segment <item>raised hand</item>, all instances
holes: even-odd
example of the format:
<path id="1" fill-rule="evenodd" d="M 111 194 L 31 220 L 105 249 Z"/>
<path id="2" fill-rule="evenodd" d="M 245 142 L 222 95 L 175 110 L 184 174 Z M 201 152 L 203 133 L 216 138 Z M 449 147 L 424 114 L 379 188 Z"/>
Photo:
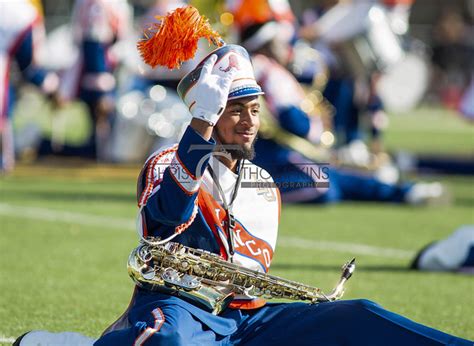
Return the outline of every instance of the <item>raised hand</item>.
<path id="1" fill-rule="evenodd" d="M 229 91 L 236 70 L 232 68 L 228 71 L 223 71 L 224 75 L 220 74 L 220 75 L 213 73 L 212 71 L 217 59 L 217 55 L 213 54 L 206 61 L 203 65 L 199 80 L 196 83 L 192 91 L 195 97 L 193 102 L 190 106 L 190 111 L 194 118 L 197 118 L 207 122 L 212 126 L 216 124 L 226 105 Z"/>

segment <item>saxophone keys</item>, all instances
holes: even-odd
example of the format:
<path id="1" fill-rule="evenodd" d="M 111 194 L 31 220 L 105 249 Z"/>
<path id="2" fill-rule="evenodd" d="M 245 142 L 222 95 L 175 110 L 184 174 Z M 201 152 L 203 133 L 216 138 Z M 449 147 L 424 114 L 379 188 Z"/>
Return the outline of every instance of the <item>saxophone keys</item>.
<path id="1" fill-rule="evenodd" d="M 179 264 L 179 268 L 183 271 L 185 271 L 189 270 L 190 266 L 190 263 L 187 261 L 181 261 Z"/>
<path id="2" fill-rule="evenodd" d="M 201 280 L 195 276 L 185 274 L 185 275 L 182 276 L 180 281 L 181 287 L 185 289 L 186 290 L 193 290 L 197 289 L 201 287 Z"/>
<path id="3" fill-rule="evenodd" d="M 205 273 L 207 278 L 214 279 L 217 273 L 217 271 L 210 267 L 209 267 L 207 268 L 206 269 L 206 273 Z"/>
<path id="4" fill-rule="evenodd" d="M 275 288 L 273 291 L 273 295 L 276 297 L 282 297 L 283 295 L 283 290 L 281 289 Z"/>
<path id="5" fill-rule="evenodd" d="M 172 268 L 166 268 L 162 273 L 161 277 L 167 286 L 171 287 L 175 287 L 189 291 L 197 289 L 201 287 L 201 283 L 200 279 L 195 276 L 190 275 L 186 274 L 182 275 L 179 272 Z"/>
<path id="6" fill-rule="evenodd" d="M 195 264 L 197 265 L 194 265 L 192 269 L 193 269 L 193 273 L 199 276 L 201 276 L 205 273 L 206 269 L 205 267 L 199 264 Z"/>
<path id="7" fill-rule="evenodd" d="M 147 265 L 145 265 L 140 268 L 140 272 L 142 276 L 145 280 L 152 280 L 155 278 L 156 274 L 154 268 Z"/>
<path id="8" fill-rule="evenodd" d="M 146 263 L 152 260 L 152 255 L 147 246 L 145 246 L 140 248 L 137 254 L 139 258 L 141 261 Z"/>
<path id="9" fill-rule="evenodd" d="M 229 275 L 226 273 L 218 273 L 217 277 L 217 281 L 226 281 L 230 279 Z"/>

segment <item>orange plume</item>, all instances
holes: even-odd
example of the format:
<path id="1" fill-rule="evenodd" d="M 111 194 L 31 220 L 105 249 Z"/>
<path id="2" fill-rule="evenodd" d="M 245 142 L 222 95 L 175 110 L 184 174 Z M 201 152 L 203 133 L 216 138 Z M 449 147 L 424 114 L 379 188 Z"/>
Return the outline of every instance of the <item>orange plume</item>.
<path id="1" fill-rule="evenodd" d="M 205 17 L 200 15 L 197 9 L 192 6 L 185 6 L 187 7 L 178 8 L 164 16 L 155 16 L 159 22 L 154 24 L 148 29 L 144 33 L 145 38 L 139 41 L 137 45 L 139 51 L 145 63 L 146 63 L 154 68 L 159 65 L 168 67 L 170 69 L 180 67 L 181 63 L 194 57 L 198 44 L 199 38 L 206 38 L 209 42 L 221 47 L 224 44 L 219 33 L 213 30 L 208 21 Z"/>

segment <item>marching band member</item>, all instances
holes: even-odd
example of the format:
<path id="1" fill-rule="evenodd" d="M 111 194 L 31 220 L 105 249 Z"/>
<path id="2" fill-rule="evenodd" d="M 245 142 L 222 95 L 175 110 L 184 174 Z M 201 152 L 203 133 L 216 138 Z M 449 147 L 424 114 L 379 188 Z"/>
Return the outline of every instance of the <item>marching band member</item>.
<path id="1" fill-rule="evenodd" d="M 346 146 L 355 141 L 360 141 L 364 139 L 362 116 L 367 113 L 369 120 L 369 128 L 372 150 L 376 153 L 383 151 L 382 142 L 383 130 L 387 127 L 388 119 L 382 101 L 375 90 L 375 86 L 378 80 L 378 76 L 375 72 L 367 79 L 353 76 L 347 69 L 343 57 L 338 54 L 338 49 L 321 40 L 321 31 L 318 25 L 318 20 L 341 1 L 338 0 L 329 0 L 323 2 L 322 6 L 306 10 L 303 16 L 303 24 L 299 31 L 299 36 L 307 40 L 321 53 L 327 64 L 330 71 L 328 81 L 323 93 L 324 97 L 335 107 L 333 120 L 338 146 Z"/>
<path id="2" fill-rule="evenodd" d="M 14 97 L 11 82 L 11 70 L 13 62 L 17 62 L 22 78 L 38 86 L 42 92 L 49 95 L 53 94 L 58 87 L 59 81 L 56 74 L 46 72 L 38 66 L 35 60 L 41 39 L 44 34 L 43 19 L 37 7 L 27 0 L 0 2 L 0 10 L 2 17 L 0 24 L 2 35 L 0 42 L 0 77 L 2 81 L 0 88 L 0 120 L 1 154 L 0 171 L 10 171 L 14 168 L 15 155 L 11 114 Z"/>
<path id="3" fill-rule="evenodd" d="M 472 44 L 472 29 L 467 23 L 460 12 L 454 8 L 447 6 L 439 11 L 440 15 L 435 24 L 433 29 L 432 60 L 434 76 L 433 88 L 442 104 L 447 107 L 452 109 L 459 110 L 460 106 L 465 100 L 463 100 L 464 95 L 468 89 L 471 82 L 474 69 L 474 50 Z M 472 107 L 470 111 L 472 114 Z"/>
<path id="4" fill-rule="evenodd" d="M 74 5 L 71 24 L 74 42 L 80 51 L 77 62 L 66 72 L 61 84 L 61 97 L 66 100 L 80 99 L 87 105 L 92 123 L 92 132 L 87 142 L 81 150 L 84 156 L 103 159 L 106 155 L 104 145 L 108 138 L 110 130 L 110 125 L 113 115 L 113 98 L 116 87 L 116 79 L 113 73 L 118 62 L 111 52 L 112 45 L 124 37 L 128 33 L 130 24 L 130 8 L 126 0 L 76 0 Z"/>
<path id="5" fill-rule="evenodd" d="M 419 251 L 412 263 L 410 268 L 424 271 L 454 271 L 462 273 L 467 273 L 474 274 L 474 225 L 462 225 L 446 238 L 432 242 Z"/>
<path id="6" fill-rule="evenodd" d="M 333 203 L 345 200 L 375 201 L 418 204 L 423 204 L 440 200 L 447 193 L 439 183 L 426 183 L 397 185 L 384 183 L 370 175 L 359 174 L 325 165 L 323 175 L 320 171 L 324 169 L 313 161 L 301 150 L 288 147 L 276 138 L 261 138 L 256 143 L 256 157 L 254 162 L 268 170 L 277 182 L 281 183 L 282 201 L 289 202 Z M 318 117 L 309 117 L 299 106 L 303 98 L 303 92 L 297 81 L 284 66 L 287 62 L 289 46 L 285 42 L 285 36 L 279 32 L 277 21 L 264 24 L 257 24 L 244 31 L 242 36 L 243 44 L 251 52 L 257 81 L 262 87 L 271 114 L 282 128 L 293 135 L 307 139 L 314 144 L 318 144 L 322 133 L 322 125 Z M 317 174 L 311 174 L 317 169 Z"/>
<path id="7" fill-rule="evenodd" d="M 171 240 L 190 247 L 210 251 L 235 264 L 264 272 L 269 269 L 277 237 L 280 204 L 277 189 L 272 186 L 264 189 L 244 188 L 244 183 L 254 180 L 245 168 L 260 169 L 247 161 L 253 157 L 253 148 L 260 122 L 259 116 L 261 88 L 255 81 L 249 56 L 241 46 L 227 45 L 215 50 L 181 81 L 177 90 L 193 116 L 191 123 L 178 145 L 152 155 L 146 162 L 138 180 L 139 228 L 141 237 L 159 236 L 164 244 Z M 270 304 L 261 299 L 241 294 L 231 302 L 229 307 L 217 316 L 197 305 L 190 299 L 165 289 L 153 291 L 138 287 L 131 304 L 122 318 L 107 330 L 94 345 L 154 345 L 171 344 L 175 345 L 196 344 L 215 345 L 302 344 L 388 344 L 427 345 L 440 343 L 463 344 L 469 342 L 421 325 L 385 310 L 376 304 L 365 300 L 343 301 L 313 305 L 302 303 Z M 259 175 L 268 183 L 273 182 L 269 174 Z M 344 325 L 345 333 L 340 333 L 340 324 Z M 187 14 L 189 9 L 179 13 Z"/>

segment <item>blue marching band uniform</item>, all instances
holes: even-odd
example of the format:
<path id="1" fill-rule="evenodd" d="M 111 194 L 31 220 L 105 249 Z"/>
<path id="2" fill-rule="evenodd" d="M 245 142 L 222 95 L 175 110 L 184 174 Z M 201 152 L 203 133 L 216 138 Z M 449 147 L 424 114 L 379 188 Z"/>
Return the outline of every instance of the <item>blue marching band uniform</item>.
<path id="1" fill-rule="evenodd" d="M 130 308 L 117 325 L 123 329 L 111 329 L 94 345 L 212 345 L 240 344 L 245 345 L 282 345 L 286 344 L 313 345 L 470 345 L 469 342 L 416 323 L 389 311 L 368 300 L 350 300 L 311 305 L 304 303 L 263 303 L 259 299 L 238 301 L 220 315 L 216 316 L 176 297 L 137 288 Z M 167 238 L 190 220 L 194 220 L 188 228 L 172 239 L 185 245 L 225 255 L 225 244 L 222 240 L 222 230 L 216 217 L 216 209 L 221 210 L 219 201 L 210 196 L 208 189 L 216 191 L 210 183 L 208 173 L 204 172 L 202 180 L 193 180 L 189 174 L 189 180 L 178 182 L 172 172 L 185 170 L 195 176 L 203 173 L 195 170 L 198 162 L 212 152 L 213 143 L 205 141 L 189 127 L 177 149 L 170 150 L 162 159 L 154 160 L 160 155 L 155 155 L 150 158 L 140 177 L 141 203 L 146 203 L 141 210 L 143 229 L 146 234 Z M 245 233 L 245 244 L 253 244 L 242 248 L 236 247 L 236 257 L 241 258 L 247 267 L 267 270 L 267 262 L 254 254 L 261 254 L 266 247 L 272 255 L 276 238 L 279 203 L 277 198 L 267 200 L 256 190 L 249 191 L 250 200 L 239 196 L 235 203 L 252 203 L 246 209 L 260 210 L 258 214 L 254 213 L 240 215 L 239 208 L 235 208 L 236 219 L 240 222 L 238 229 Z M 255 236 L 262 228 L 249 228 L 262 222 L 262 213 L 269 217 L 264 219 L 271 239 Z M 232 184 L 236 179 L 235 175 L 218 162 L 214 163 L 221 165 L 223 181 Z M 208 151 L 196 151 L 194 155 L 186 155 L 193 144 L 210 146 Z M 165 168 L 162 162 L 170 161 L 175 169 Z M 277 196 L 278 192 L 275 190 L 266 194 Z M 155 175 L 160 169 L 162 176 Z"/>
<path id="2" fill-rule="evenodd" d="M 345 345 L 470 345 L 471 343 L 414 322 L 386 310 L 369 300 L 349 300 L 312 305 L 304 303 L 266 303 L 258 299 L 242 299 L 237 301 L 221 314 L 216 316 L 176 297 L 137 288 L 131 305 L 125 315 L 98 340 L 94 345 L 230 345 L 234 344 L 251 345 Z M 206 250 L 226 256 L 226 243 L 223 239 L 223 227 L 218 227 L 224 220 L 224 212 L 218 213 L 222 219 L 216 219 L 216 210 L 223 210 L 219 198 L 210 194 L 217 191 L 205 165 L 197 172 L 198 163 L 210 155 L 215 143 L 203 140 L 193 129 L 188 128 L 178 147 L 151 156 L 139 178 L 139 196 L 142 206 L 140 218 L 144 234 L 166 238 L 177 234 L 172 240 L 187 246 Z M 279 215 L 278 190 L 274 188 L 264 194 L 256 189 L 242 189 L 249 195 L 238 194 L 234 210 L 238 225 L 239 238 L 245 246 L 236 246 L 234 261 L 253 269 L 268 270 L 268 263 L 263 255 L 265 249 L 272 255 L 275 246 Z M 212 157 L 213 164 L 219 165 L 224 188 L 231 187 L 237 176 Z M 207 150 L 190 151 L 192 145 L 208 146 Z M 173 175 L 183 171 L 190 173 L 180 175 L 180 180 Z M 182 233 L 178 233 L 188 222 L 192 222 Z M 201 176 L 201 180 L 194 180 L 193 176 Z M 241 208 L 249 213 L 240 214 Z M 260 234 L 263 227 L 268 233 Z M 252 210 L 260 210 L 256 215 Z M 183 182 L 185 176 L 190 177 Z"/>

